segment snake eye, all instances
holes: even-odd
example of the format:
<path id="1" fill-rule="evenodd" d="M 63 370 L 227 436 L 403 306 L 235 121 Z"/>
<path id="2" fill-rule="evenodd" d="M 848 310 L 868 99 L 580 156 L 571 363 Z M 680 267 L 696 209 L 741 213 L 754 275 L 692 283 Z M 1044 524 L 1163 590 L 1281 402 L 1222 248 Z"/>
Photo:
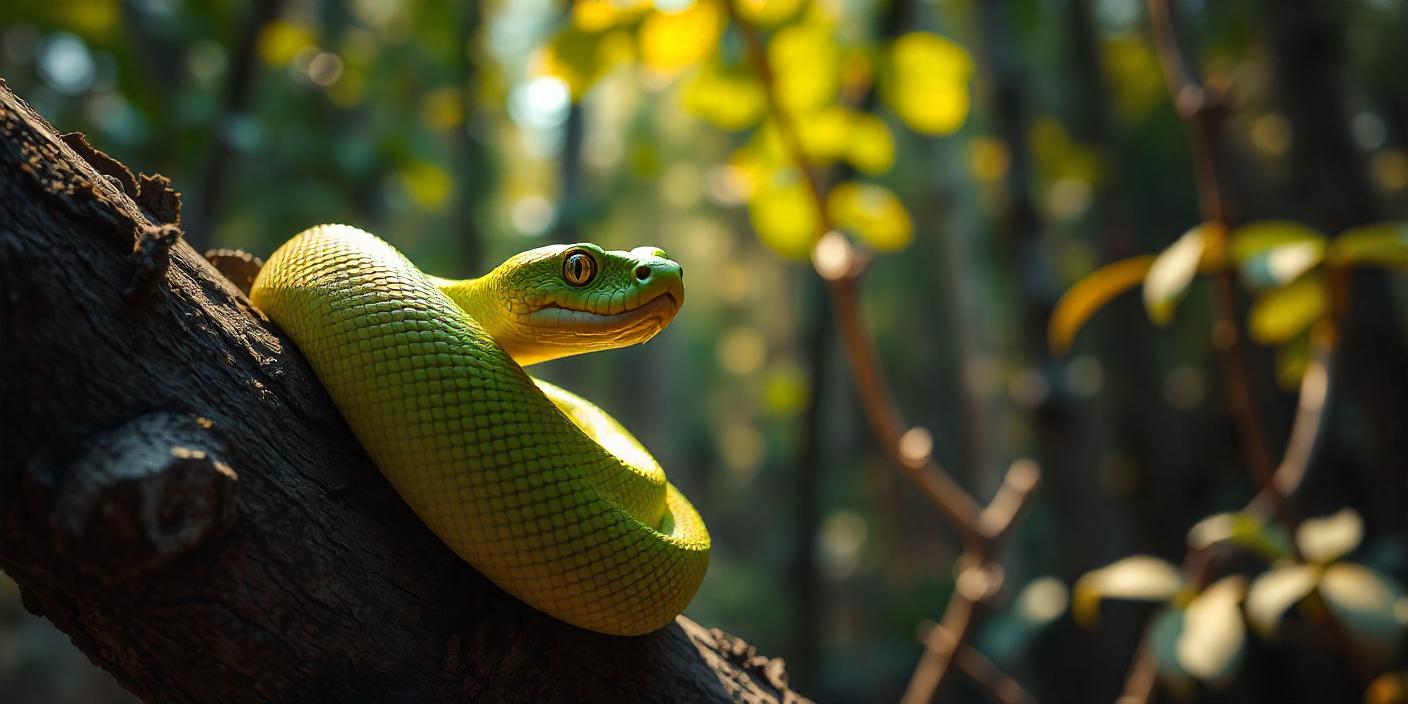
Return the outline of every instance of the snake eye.
<path id="1" fill-rule="evenodd" d="M 588 253 L 578 251 L 569 254 L 564 260 L 563 269 L 564 279 L 573 286 L 584 286 L 592 280 L 596 272 L 596 262 Z"/>

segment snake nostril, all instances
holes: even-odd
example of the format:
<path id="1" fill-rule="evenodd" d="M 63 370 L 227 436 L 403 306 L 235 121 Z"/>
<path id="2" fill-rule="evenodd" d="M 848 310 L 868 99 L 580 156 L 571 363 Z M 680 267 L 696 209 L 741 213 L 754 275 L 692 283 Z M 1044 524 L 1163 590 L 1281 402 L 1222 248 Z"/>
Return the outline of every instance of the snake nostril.
<path id="1" fill-rule="evenodd" d="M 650 278 L 651 272 L 650 266 L 640 265 L 635 270 L 635 275 L 637 279 L 643 282 Z"/>

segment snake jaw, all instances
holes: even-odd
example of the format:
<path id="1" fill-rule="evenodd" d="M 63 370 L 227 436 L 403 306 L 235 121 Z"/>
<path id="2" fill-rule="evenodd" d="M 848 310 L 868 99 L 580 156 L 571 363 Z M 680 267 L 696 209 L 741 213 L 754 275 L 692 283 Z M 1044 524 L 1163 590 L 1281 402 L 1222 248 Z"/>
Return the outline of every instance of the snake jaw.
<path id="1" fill-rule="evenodd" d="M 602 313 L 562 303 L 552 302 L 537 306 L 526 316 L 527 323 L 537 328 L 547 328 L 576 337 L 612 342 L 616 345 L 644 343 L 670 324 L 682 305 L 682 291 L 665 290 L 641 303 L 616 312 Z"/>

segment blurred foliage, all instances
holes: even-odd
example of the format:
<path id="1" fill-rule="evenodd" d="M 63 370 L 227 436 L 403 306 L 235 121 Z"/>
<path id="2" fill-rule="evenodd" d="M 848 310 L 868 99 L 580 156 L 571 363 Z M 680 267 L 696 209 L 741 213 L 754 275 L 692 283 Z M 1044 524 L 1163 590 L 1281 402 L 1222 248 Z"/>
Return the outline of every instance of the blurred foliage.
<path id="1" fill-rule="evenodd" d="M 864 311 L 901 408 L 934 433 L 936 457 L 984 498 L 1014 457 L 1051 456 L 1044 490 L 1012 549 L 1005 595 L 975 643 L 1041 699 L 1113 700 L 1148 612 L 1161 675 L 1181 697 L 1270 701 L 1314 694 L 1395 702 L 1406 690 L 1401 636 L 1408 614 L 1403 473 L 1376 475 L 1341 457 L 1303 503 L 1310 516 L 1295 536 L 1234 511 L 1252 491 L 1221 396 L 1203 280 L 1224 270 L 1239 273 L 1259 393 L 1279 448 L 1308 355 L 1307 330 L 1333 310 L 1336 281 L 1350 272 L 1404 269 L 1408 255 L 1408 87 L 1403 70 L 1408 8 L 1380 0 L 1325 4 L 1326 19 L 1346 38 L 1342 115 L 1380 211 L 1374 224 L 1327 236 L 1295 182 L 1297 135 L 1276 82 L 1266 2 L 1184 3 L 1202 73 L 1227 92 L 1226 148 L 1235 162 L 1239 226 L 1228 231 L 1199 223 L 1184 130 L 1168 98 L 1141 1 L 1016 0 L 1004 4 L 1005 34 L 988 46 L 973 1 L 835 0 L 528 0 L 472 5 L 444 0 L 287 0 L 268 24 L 252 25 L 251 4 L 223 0 L 10 0 L 0 7 L 0 76 L 63 131 L 76 130 L 135 170 L 166 173 L 183 193 L 192 240 L 265 254 L 300 228 L 343 220 L 382 234 L 433 274 L 471 276 L 517 251 L 567 237 L 618 247 L 661 245 L 689 270 L 689 304 L 673 326 L 648 346 L 549 364 L 540 373 L 598 402 L 645 441 L 706 516 L 717 544 L 709 576 L 688 614 L 739 634 L 792 664 L 795 685 L 824 702 L 896 699 L 919 655 L 919 637 L 953 591 L 955 540 L 933 510 L 883 462 L 853 404 L 838 357 L 814 377 L 805 321 L 820 303 L 805 265 L 822 215 L 786 141 L 788 123 L 820 180 L 827 218 L 879 255 L 865 284 Z M 106 694 L 56 690 L 76 670 L 60 636 L 36 641 L 11 588 L 0 593 L 0 685 L 20 681 L 35 701 L 100 701 Z M 1234 571 L 1198 591 L 1171 562 L 1189 546 L 1235 554 Z M 1376 679 L 1358 682 L 1305 633 L 1331 615 Z M 1355 452 L 1374 442 L 1368 408 L 1352 402 L 1332 435 Z M 796 505 L 797 456 L 819 441 L 816 505 Z M 752 25 L 774 70 L 775 107 L 736 23 Z M 1003 234 L 1017 211 L 1031 211 L 1035 246 L 1020 246 Z M 993 77 L 995 55 L 1025 71 L 1015 95 Z M 1393 279 L 1399 337 L 1378 344 L 1403 345 L 1408 289 Z M 810 400 L 822 398 L 818 440 L 799 432 Z M 817 611 L 800 611 L 797 588 L 813 590 Z M 1041 429 L 1061 430 L 1061 447 L 1041 447 Z M 815 620 L 814 641 L 801 642 L 800 620 Z M 809 509 L 818 515 L 815 533 L 800 533 Z M 1050 360 L 1031 352 L 1048 344 L 1065 355 Z M 1017 100 L 1026 118 L 1007 129 Z M 251 76 L 241 104 L 235 78 Z"/>

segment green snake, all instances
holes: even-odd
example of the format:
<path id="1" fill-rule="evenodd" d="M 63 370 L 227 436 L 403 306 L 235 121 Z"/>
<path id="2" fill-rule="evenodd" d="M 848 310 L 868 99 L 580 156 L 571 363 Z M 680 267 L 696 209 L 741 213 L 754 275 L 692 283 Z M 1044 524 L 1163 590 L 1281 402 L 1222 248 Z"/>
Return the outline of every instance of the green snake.
<path id="1" fill-rule="evenodd" d="M 368 453 L 413 511 L 446 545 L 498 585 L 531 606 L 580 627 L 618 635 L 643 634 L 667 625 L 693 599 L 707 568 L 711 542 L 701 517 L 639 442 L 606 412 L 568 391 L 529 376 L 522 367 L 563 356 L 645 342 L 669 324 L 683 303 L 683 269 L 656 247 L 610 252 L 592 244 L 552 245 L 517 254 L 480 279 L 452 280 L 425 275 L 397 250 L 372 234 L 346 225 L 320 225 L 295 235 L 270 257 L 251 287 L 251 300 L 292 338 Z"/>

